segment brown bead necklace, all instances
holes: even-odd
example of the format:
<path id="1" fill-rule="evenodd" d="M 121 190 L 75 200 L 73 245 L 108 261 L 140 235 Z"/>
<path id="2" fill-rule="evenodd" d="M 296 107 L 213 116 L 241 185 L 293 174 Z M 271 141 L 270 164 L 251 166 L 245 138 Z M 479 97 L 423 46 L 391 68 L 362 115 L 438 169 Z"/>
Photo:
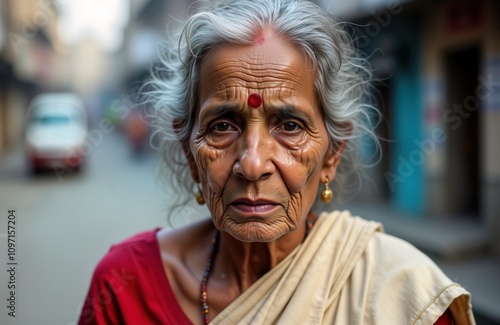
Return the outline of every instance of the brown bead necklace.
<path id="1" fill-rule="evenodd" d="M 217 255 L 218 249 L 218 244 L 220 237 L 220 232 L 221 231 L 217 230 L 215 236 L 211 239 L 212 248 L 208 258 L 206 262 L 205 270 L 201 282 L 201 293 L 200 298 L 201 308 L 204 324 L 210 324 L 209 309 L 207 295 L 207 286 L 209 277 L 211 273 L 213 264 Z M 309 217 L 306 220 L 306 228 L 305 237 L 307 237 L 309 233 L 313 226 L 313 221 L 311 221 Z"/>
<path id="2" fill-rule="evenodd" d="M 210 274 L 212 270 L 212 266 L 215 259 L 217 255 L 218 249 L 218 244 L 220 237 L 220 232 L 221 231 L 217 230 L 215 236 L 211 239 L 212 248 L 209 256 L 206 262 L 205 270 L 202 278 L 201 285 L 201 296 L 200 300 L 202 313 L 204 324 L 208 324 L 210 323 L 208 302 L 207 297 L 207 285 Z"/>

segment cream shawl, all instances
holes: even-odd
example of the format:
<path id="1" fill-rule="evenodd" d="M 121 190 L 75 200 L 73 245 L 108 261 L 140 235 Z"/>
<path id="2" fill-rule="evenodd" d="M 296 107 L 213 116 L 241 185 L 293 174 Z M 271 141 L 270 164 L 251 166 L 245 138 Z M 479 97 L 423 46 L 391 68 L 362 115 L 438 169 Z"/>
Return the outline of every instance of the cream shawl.
<path id="1" fill-rule="evenodd" d="M 458 324 L 474 324 L 467 291 L 447 278 L 431 260 L 408 243 L 383 233 L 381 224 L 351 216 L 348 211 L 321 214 L 311 232 L 302 245 L 298 247 L 278 265 L 257 281 L 214 319 L 211 324 L 250 324 L 254 325 L 283 324 L 432 324 L 449 308 Z"/>

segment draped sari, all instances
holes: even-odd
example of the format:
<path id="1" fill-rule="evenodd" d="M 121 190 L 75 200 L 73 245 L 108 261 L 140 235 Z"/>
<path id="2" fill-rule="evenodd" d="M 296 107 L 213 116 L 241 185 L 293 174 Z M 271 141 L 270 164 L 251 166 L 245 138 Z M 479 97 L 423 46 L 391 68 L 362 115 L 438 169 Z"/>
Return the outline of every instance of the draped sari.
<path id="1" fill-rule="evenodd" d="M 383 233 L 382 226 L 378 223 L 351 216 L 348 211 L 321 214 L 306 240 L 279 264 L 261 278 L 212 320 L 212 324 L 230 325 L 237 324 L 383 324 L 433 324 L 448 308 L 452 314 L 456 324 L 475 324 L 470 305 L 470 294 L 458 284 L 451 281 L 428 257 L 406 242 Z"/>

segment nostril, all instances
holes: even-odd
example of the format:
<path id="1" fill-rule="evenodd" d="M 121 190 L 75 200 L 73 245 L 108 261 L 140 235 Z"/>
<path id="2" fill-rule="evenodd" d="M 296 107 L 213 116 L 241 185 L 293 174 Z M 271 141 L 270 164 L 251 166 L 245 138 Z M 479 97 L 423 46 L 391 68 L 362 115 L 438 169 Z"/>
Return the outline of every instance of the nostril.
<path id="1" fill-rule="evenodd" d="M 241 162 L 240 161 L 236 161 L 233 166 L 233 173 L 238 176 L 242 177 L 244 176 L 242 170 L 241 166 Z"/>
<path id="2" fill-rule="evenodd" d="M 270 177 L 270 176 L 273 174 L 269 172 L 267 173 L 262 174 L 260 178 L 262 179 L 266 179 Z"/>

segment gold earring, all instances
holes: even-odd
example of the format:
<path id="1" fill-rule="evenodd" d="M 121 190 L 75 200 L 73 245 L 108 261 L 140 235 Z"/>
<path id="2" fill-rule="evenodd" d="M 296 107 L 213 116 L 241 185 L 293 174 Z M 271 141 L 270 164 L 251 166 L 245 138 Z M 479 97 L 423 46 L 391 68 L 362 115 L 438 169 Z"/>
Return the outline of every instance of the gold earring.
<path id="1" fill-rule="evenodd" d="M 195 197 L 198 204 L 201 205 L 205 204 L 205 200 L 204 199 L 202 190 L 199 183 L 198 185 L 197 183 L 198 189 L 199 190 L 195 193 Z"/>
<path id="2" fill-rule="evenodd" d="M 324 183 L 324 189 L 321 193 L 321 199 L 324 203 L 328 203 L 332 200 L 333 196 L 333 192 L 332 191 L 329 187 L 329 180 L 327 176 L 326 179 Z"/>

